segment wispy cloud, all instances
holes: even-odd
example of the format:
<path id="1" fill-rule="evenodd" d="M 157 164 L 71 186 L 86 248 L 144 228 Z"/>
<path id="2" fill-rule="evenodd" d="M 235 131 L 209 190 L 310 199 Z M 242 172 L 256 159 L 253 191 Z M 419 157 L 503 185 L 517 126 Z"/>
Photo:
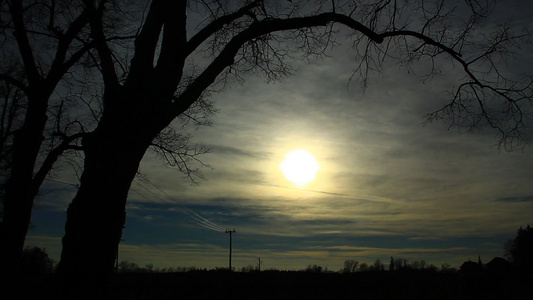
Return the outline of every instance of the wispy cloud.
<path id="1" fill-rule="evenodd" d="M 241 156 L 256 159 L 267 159 L 269 158 L 271 154 L 267 152 L 263 151 L 254 151 L 248 150 L 241 148 L 227 146 L 216 144 L 218 145 L 209 145 L 212 149 L 211 153 L 219 155 L 230 155 Z"/>
<path id="2" fill-rule="evenodd" d="M 422 241 L 426 241 L 445 240 L 445 238 L 436 236 L 422 236 L 418 237 L 410 237 L 409 240 Z"/>
<path id="3" fill-rule="evenodd" d="M 271 184 L 260 182 L 256 182 L 256 184 L 261 185 L 269 186 L 274 187 L 285 189 L 295 190 L 309 192 L 313 193 L 330 195 L 335 196 L 348 196 L 348 195 L 340 193 L 336 193 L 332 192 L 315 190 L 303 188 L 294 187 L 278 185 L 276 184 Z"/>
<path id="4" fill-rule="evenodd" d="M 496 201 L 500 202 L 515 203 L 528 202 L 532 202 L 533 200 L 533 196 L 518 196 L 514 197 L 504 197 L 496 199 Z"/>

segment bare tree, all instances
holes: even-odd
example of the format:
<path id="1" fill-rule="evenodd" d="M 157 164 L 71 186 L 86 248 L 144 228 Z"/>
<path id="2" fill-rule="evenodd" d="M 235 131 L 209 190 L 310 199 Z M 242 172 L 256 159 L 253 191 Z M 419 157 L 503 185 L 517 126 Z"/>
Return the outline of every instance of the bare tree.
<path id="1" fill-rule="evenodd" d="M 156 0 L 149 2 L 133 44 L 134 52 L 125 53 L 132 60 L 126 64 L 124 59 L 118 59 L 122 54 L 110 43 L 103 24 L 112 9 L 128 10 L 127 0 L 123 3 L 102 1 L 83 0 L 89 21 L 104 85 L 102 114 L 94 131 L 87 133 L 83 140 L 84 167 L 79 190 L 69 207 L 59 271 L 64 274 L 93 275 L 111 273 L 118 245 L 121 237 L 128 191 L 144 154 L 161 132 L 190 108 L 201 104 L 212 91 L 234 81 L 241 81 L 251 72 L 263 73 L 269 80 L 276 80 L 291 73 L 291 69 L 287 62 L 287 56 L 298 54 L 311 57 L 322 56 L 348 32 L 348 39 L 359 58 L 353 75 L 364 82 L 369 72 L 380 70 L 383 59 L 393 59 L 408 66 L 421 60 L 429 66 L 428 77 L 438 74 L 443 56 L 463 73 L 462 83 L 451 93 L 451 104 L 429 116 L 430 120 L 446 118 L 453 124 L 470 128 L 487 125 L 496 129 L 500 134 L 502 145 L 507 146 L 522 140 L 521 130 L 526 116 L 524 112 L 531 98 L 531 78 L 507 78 L 500 70 L 499 58 L 508 55 L 518 42 L 529 39 L 529 34 L 504 28 L 491 35 L 480 25 L 491 8 L 483 1 L 466 1 L 456 7 L 448 7 L 445 1 L 302 1 L 242 1 L 238 3 L 222 1 L 184 1 Z M 185 158 L 174 152 L 169 161 L 176 163 Z"/>
<path id="2" fill-rule="evenodd" d="M 45 1 L 14 0 L 0 2 L 1 43 L 0 50 L 2 57 L 0 64 L 0 97 L 2 101 L 0 127 L 1 205 L 0 232 L 0 270 L 10 270 L 17 269 L 31 216 L 33 201 L 44 181 L 61 156 L 73 151 L 73 157 L 80 159 L 82 155 L 76 155 L 82 148 L 81 139 L 96 127 L 103 111 L 101 73 L 97 70 L 100 66 L 98 55 L 94 48 L 97 43 L 91 35 L 89 20 L 91 6 L 85 6 L 82 1 L 61 0 Z M 103 1 L 112 12 L 102 17 L 100 25 L 106 34 L 104 42 L 122 55 L 114 57 L 115 68 L 122 71 L 125 77 L 128 54 L 132 49 L 130 41 L 138 28 L 130 26 L 130 19 L 138 15 L 131 12 L 142 12 L 137 4 L 127 1 L 121 2 L 130 10 L 126 12 L 113 1 Z M 171 165 L 176 167 L 194 182 L 201 176 L 195 162 L 203 166 L 196 156 L 209 151 L 204 146 L 188 146 L 190 136 L 181 131 L 167 127 L 152 142 L 152 148 Z M 209 117 L 214 110 L 206 99 L 190 107 L 177 122 L 181 127 L 192 123 L 197 126 L 209 125 Z"/>
<path id="3" fill-rule="evenodd" d="M 77 148 L 76 142 L 82 134 L 67 135 L 63 132 L 55 132 L 63 138 L 48 151 L 41 153 L 48 116 L 49 103 L 56 87 L 63 77 L 92 47 L 87 34 L 87 12 L 82 6 L 70 7 L 69 2 L 60 0 L 47 2 L 13 0 L 0 2 L 2 28 L 0 32 L 2 59 L 0 66 L 0 79 L 6 92 L 12 90 L 11 94 L 4 93 L 4 111 L 9 119 L 4 119 L 2 154 L 9 155 L 4 161 L 9 161 L 9 176 L 5 184 L 4 212 L 0 234 L 0 264 L 3 270 L 10 270 L 20 259 L 29 222 L 34 199 L 42 182 L 61 153 L 68 149 Z M 40 155 L 44 155 L 39 165 Z M 20 101 L 25 101 L 22 107 Z"/>
<path id="4" fill-rule="evenodd" d="M 345 261 L 344 262 L 344 267 L 342 270 L 343 273 L 352 273 L 356 272 L 359 261 L 353 260 L 347 260 Z"/>

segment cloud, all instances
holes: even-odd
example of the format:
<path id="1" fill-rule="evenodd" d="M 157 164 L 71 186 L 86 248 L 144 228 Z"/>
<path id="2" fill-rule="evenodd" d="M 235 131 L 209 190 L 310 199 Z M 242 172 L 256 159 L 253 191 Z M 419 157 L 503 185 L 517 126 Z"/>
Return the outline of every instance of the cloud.
<path id="1" fill-rule="evenodd" d="M 240 148 L 221 145 L 209 145 L 212 149 L 211 153 L 219 155 L 230 155 L 241 156 L 254 159 L 268 159 L 270 155 L 270 153 L 263 151 L 252 151 Z"/>
<path id="2" fill-rule="evenodd" d="M 497 202 L 516 203 L 527 202 L 532 202 L 533 200 L 533 196 L 517 196 L 515 197 L 504 197 L 496 199 Z"/>
<path id="3" fill-rule="evenodd" d="M 434 236 L 423 236 L 419 237 L 410 237 L 409 240 L 421 241 L 425 241 L 446 240 L 442 237 Z"/>
<path id="4" fill-rule="evenodd" d="M 262 185 L 268 186 L 281 188 L 286 189 L 294 190 L 303 191 L 314 193 L 329 195 L 336 196 L 348 196 L 348 195 L 340 193 L 336 193 L 332 192 L 315 190 L 303 188 L 294 187 L 288 186 L 284 186 L 280 185 L 272 184 L 257 182 L 257 184 Z"/>

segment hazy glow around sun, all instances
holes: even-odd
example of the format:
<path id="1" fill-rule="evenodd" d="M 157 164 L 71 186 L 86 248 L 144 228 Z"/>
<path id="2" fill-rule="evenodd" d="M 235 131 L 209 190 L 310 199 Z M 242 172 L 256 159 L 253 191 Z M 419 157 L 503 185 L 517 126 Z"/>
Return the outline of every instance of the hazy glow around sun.
<path id="1" fill-rule="evenodd" d="M 287 179 L 297 186 L 300 187 L 304 186 L 308 184 L 315 178 L 316 174 L 319 169 L 319 165 L 314 156 L 310 153 L 304 150 L 294 150 L 285 155 L 285 159 L 281 163 L 279 166 L 285 177 Z"/>

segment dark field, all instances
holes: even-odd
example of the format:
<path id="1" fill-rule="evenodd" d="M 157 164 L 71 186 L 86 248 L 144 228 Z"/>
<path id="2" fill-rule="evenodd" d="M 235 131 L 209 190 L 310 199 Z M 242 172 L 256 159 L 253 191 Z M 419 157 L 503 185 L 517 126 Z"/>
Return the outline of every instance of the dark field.
<path id="1" fill-rule="evenodd" d="M 3 299 L 77 299 L 81 298 L 94 299 L 533 299 L 533 283 L 531 275 L 515 274 L 493 274 L 489 273 L 471 274 L 444 273 L 419 271 L 401 272 L 370 272 L 347 274 L 266 271 L 259 273 L 199 272 L 155 274 L 145 273 L 115 274 L 104 288 L 94 288 L 90 283 L 73 291 L 77 296 L 70 293 L 61 293 L 54 277 L 22 278 L 13 281 L 2 289 Z"/>

